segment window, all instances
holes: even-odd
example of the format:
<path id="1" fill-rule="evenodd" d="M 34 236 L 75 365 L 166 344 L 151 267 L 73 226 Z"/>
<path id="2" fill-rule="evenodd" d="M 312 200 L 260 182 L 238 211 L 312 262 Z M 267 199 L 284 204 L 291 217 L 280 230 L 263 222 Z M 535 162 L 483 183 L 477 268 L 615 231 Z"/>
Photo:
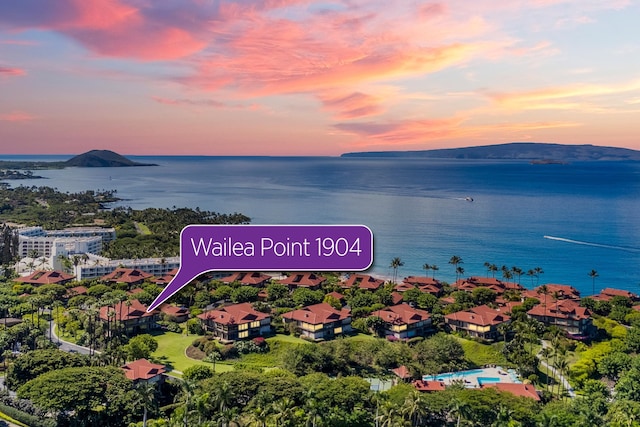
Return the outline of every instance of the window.
<path id="1" fill-rule="evenodd" d="M 239 338 L 241 339 L 243 338 L 247 338 L 248 336 L 248 332 L 246 329 L 245 331 L 241 331 L 239 334 Z"/>

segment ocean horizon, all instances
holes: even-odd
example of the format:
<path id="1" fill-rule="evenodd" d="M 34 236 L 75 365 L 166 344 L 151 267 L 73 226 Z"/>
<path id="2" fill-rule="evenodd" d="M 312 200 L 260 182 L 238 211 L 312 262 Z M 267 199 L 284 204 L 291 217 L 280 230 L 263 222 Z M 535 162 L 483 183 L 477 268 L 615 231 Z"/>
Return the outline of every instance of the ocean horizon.
<path id="1" fill-rule="evenodd" d="M 560 283 L 575 286 L 584 296 L 592 293 L 592 280 L 587 273 L 597 269 L 596 292 L 607 286 L 640 293 L 640 219 L 640 162 L 579 162 L 563 165 L 532 165 L 525 161 L 428 159 L 254 156 L 127 156 L 135 161 L 159 164 L 155 167 L 108 168 L 75 168 L 35 171 L 48 179 L 9 181 L 9 185 L 50 186 L 66 192 L 103 189 L 114 190 L 122 200 L 116 204 L 139 209 L 150 207 L 195 207 L 225 213 L 240 212 L 252 218 L 252 224 L 364 224 L 373 230 L 375 243 L 374 264 L 369 271 L 376 276 L 391 277 L 391 258 L 400 257 L 405 264 L 398 270 L 398 277 L 427 274 L 448 282 L 455 281 L 455 269 L 447 261 L 455 254 L 463 259 L 464 276 L 487 276 L 485 262 L 528 270 L 540 266 L 545 272 L 538 278 L 522 275 L 521 285 L 531 288 L 538 283 Z M 0 155 L 1 160 L 67 160 L 71 155 Z M 440 267 L 436 272 L 422 270 L 424 263 Z"/>

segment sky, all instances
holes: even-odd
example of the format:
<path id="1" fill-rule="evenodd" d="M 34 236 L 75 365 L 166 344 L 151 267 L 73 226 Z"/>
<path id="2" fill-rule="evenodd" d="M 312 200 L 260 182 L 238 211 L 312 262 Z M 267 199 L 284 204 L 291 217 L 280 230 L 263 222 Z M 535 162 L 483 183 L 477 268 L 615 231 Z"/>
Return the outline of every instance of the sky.
<path id="1" fill-rule="evenodd" d="M 497 144 L 518 141 L 602 145 L 640 149 L 640 0 L 475 0 L 471 1 L 355 0 L 334 1 L 278 0 L 0 0 L 0 154 L 77 154 L 94 148 L 135 155 L 337 155 L 350 151 L 417 150 Z"/>

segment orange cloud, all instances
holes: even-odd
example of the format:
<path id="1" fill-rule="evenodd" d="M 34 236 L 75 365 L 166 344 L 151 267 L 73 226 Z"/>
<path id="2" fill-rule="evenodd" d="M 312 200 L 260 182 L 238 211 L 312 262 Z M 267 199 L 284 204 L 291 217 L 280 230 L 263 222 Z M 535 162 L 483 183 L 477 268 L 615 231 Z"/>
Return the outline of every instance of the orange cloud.
<path id="1" fill-rule="evenodd" d="M 0 121 L 17 122 L 24 122 L 31 121 L 35 119 L 35 117 L 27 113 L 20 111 L 15 111 L 5 114 L 0 114 Z"/>
<path id="2" fill-rule="evenodd" d="M 447 139 L 464 138 L 480 138 L 490 136 L 494 138 L 501 139 L 515 132 L 524 132 L 581 126 L 578 122 L 546 121 L 515 123 L 500 123 L 484 125 L 464 125 L 465 119 L 455 118 L 389 121 L 385 123 L 371 122 L 347 123 L 338 123 L 332 127 L 344 134 L 355 136 L 360 139 L 354 145 L 361 146 L 377 146 L 384 145 L 390 147 L 400 147 L 426 143 L 430 141 Z"/>
<path id="3" fill-rule="evenodd" d="M 325 109 L 333 112 L 336 119 L 345 120 L 360 118 L 380 114 L 384 111 L 380 105 L 380 100 L 373 96 L 358 92 L 354 92 L 346 95 L 326 94 L 317 95 Z"/>
<path id="4" fill-rule="evenodd" d="M 640 91 L 640 80 L 622 84 L 600 85 L 574 85 L 563 87 L 550 87 L 529 91 L 505 93 L 497 92 L 485 94 L 491 99 L 506 108 L 526 110 L 529 109 L 574 109 L 583 103 L 575 102 L 567 102 L 566 99 L 577 98 L 584 98 L 616 94 L 629 93 Z"/>

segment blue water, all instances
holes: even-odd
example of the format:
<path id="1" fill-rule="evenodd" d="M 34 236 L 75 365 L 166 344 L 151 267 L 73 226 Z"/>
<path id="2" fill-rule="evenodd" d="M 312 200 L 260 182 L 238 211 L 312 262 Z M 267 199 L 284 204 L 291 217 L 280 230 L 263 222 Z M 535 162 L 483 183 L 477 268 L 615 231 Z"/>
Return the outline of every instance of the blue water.
<path id="1" fill-rule="evenodd" d="M 502 381 L 501 378 L 493 377 L 477 377 L 478 384 L 481 386 L 484 384 L 495 383 L 499 383 Z"/>
<path id="2" fill-rule="evenodd" d="M 77 168 L 37 172 L 50 179 L 22 181 L 24 185 L 49 185 L 64 191 L 92 189 L 116 189 L 124 204 L 135 208 L 185 206 L 224 212 L 241 212 L 251 217 L 254 224 L 366 224 L 373 230 L 375 238 L 375 260 L 372 273 L 391 277 L 390 260 L 397 256 L 405 262 L 398 276 L 425 274 L 422 265 L 426 263 L 439 265 L 435 278 L 452 282 L 455 277 L 454 267 L 447 263 L 453 254 L 463 258 L 464 275 L 486 275 L 484 262 L 530 269 L 540 267 L 544 270 L 539 283 L 563 283 L 573 285 L 584 294 L 591 294 L 592 282 L 587 272 L 597 270 L 596 288 L 613 287 L 640 292 L 640 163 L 628 162 L 577 163 L 566 165 L 531 165 L 526 162 L 413 159 L 214 157 L 131 157 L 138 161 L 158 163 L 158 167 L 87 169 Z M 60 156 L 2 156 L 13 159 L 60 159 Z M 524 276 L 520 279 L 523 286 L 534 287 L 537 279 Z M 464 201 L 468 195 L 475 201 Z"/>
<path id="3" fill-rule="evenodd" d="M 427 375 L 423 376 L 423 380 L 428 381 L 443 381 L 449 379 L 463 379 L 469 376 L 476 375 L 481 373 L 484 371 L 481 369 L 473 369 L 475 370 L 470 370 L 454 372 L 439 374 L 434 377 L 433 375 Z"/>

